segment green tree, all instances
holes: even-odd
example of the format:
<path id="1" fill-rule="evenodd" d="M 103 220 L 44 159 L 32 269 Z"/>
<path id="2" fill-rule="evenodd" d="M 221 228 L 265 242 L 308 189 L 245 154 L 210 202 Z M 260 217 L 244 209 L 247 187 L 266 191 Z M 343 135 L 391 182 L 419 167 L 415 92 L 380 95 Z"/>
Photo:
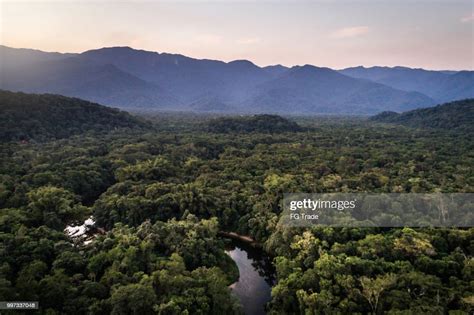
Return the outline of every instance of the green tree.
<path id="1" fill-rule="evenodd" d="M 360 278 L 360 283 L 362 287 L 362 291 L 361 292 L 363 296 L 368 302 L 371 308 L 373 314 L 377 314 L 378 310 L 379 304 L 380 299 L 384 291 L 385 291 L 395 284 L 396 279 L 396 275 L 392 274 L 384 274 L 386 275 L 381 275 L 374 278 L 369 278 L 364 276 Z"/>
<path id="2" fill-rule="evenodd" d="M 29 217 L 33 225 L 37 226 L 44 225 L 54 229 L 60 230 L 64 229 L 67 225 L 75 222 L 79 222 L 85 218 L 88 212 L 87 208 L 78 203 L 77 198 L 70 192 L 62 188 L 49 186 L 45 186 L 34 190 L 28 193 L 29 203 L 27 208 Z"/>

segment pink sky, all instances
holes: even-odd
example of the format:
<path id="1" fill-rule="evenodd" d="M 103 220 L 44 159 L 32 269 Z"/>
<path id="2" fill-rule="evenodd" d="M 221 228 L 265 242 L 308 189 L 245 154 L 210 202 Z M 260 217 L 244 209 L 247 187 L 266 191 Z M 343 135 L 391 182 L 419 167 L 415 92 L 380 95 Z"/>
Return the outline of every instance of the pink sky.
<path id="1" fill-rule="evenodd" d="M 222 0 L 218 1 L 159 2 L 155 1 L 48 1 L 0 1 L 1 27 L 0 43 L 11 47 L 32 48 L 48 51 L 77 52 L 108 46 L 130 46 L 134 48 L 162 52 L 179 53 L 193 57 L 224 60 L 247 59 L 259 65 L 282 64 L 286 65 L 309 64 L 338 68 L 360 65 L 370 66 L 375 65 L 420 67 L 430 69 L 474 69 L 474 10 L 472 1 L 429 1 L 425 0 L 377 1 L 268 1 L 264 2 L 250 1 L 234 2 Z"/>

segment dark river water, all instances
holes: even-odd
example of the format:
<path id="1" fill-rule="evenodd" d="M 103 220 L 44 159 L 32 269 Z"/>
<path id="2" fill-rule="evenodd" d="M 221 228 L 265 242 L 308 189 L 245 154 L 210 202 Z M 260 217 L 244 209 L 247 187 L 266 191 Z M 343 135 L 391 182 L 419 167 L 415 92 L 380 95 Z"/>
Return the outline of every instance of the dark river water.
<path id="1" fill-rule="evenodd" d="M 227 250 L 227 254 L 234 260 L 238 267 L 240 275 L 239 280 L 230 286 L 233 293 L 237 296 L 241 303 L 244 311 L 246 315 L 256 315 L 265 314 L 265 304 L 270 301 L 271 295 L 271 288 L 275 281 L 274 277 L 275 271 L 269 258 L 264 255 L 263 251 L 242 242 L 232 241 Z"/>

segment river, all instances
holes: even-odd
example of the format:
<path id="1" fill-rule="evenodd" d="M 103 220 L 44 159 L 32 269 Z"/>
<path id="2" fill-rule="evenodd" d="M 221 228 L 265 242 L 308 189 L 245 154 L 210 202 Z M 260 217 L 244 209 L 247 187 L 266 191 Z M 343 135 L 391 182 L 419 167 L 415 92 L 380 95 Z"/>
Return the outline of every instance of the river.
<path id="1" fill-rule="evenodd" d="M 244 311 L 246 315 L 258 315 L 265 314 L 265 304 L 270 301 L 271 295 L 271 288 L 275 281 L 274 277 L 275 271 L 273 266 L 270 260 L 261 249 L 253 247 L 240 241 L 233 240 L 227 249 L 227 254 L 234 260 L 238 267 L 240 276 L 238 281 L 231 285 L 232 292 L 237 296 L 241 303 Z"/>
<path id="2" fill-rule="evenodd" d="M 275 270 L 270 258 L 265 254 L 261 248 L 255 247 L 241 240 L 231 239 L 226 247 L 226 252 L 235 262 L 239 270 L 239 280 L 230 286 L 234 295 L 240 300 L 243 310 L 246 315 L 260 315 L 265 314 L 265 304 L 271 300 L 271 289 L 275 282 Z M 92 241 L 87 238 L 87 233 L 94 224 L 94 220 L 91 216 L 80 226 L 68 226 L 65 230 L 66 234 L 87 244 Z"/>

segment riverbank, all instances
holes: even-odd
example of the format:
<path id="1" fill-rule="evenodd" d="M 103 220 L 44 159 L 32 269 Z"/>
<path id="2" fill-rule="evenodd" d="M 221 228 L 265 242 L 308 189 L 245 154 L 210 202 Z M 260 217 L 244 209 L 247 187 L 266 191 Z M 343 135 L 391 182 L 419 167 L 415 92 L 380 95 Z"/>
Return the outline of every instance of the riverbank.
<path id="1" fill-rule="evenodd" d="M 243 235 L 233 232 L 228 232 L 220 231 L 218 234 L 223 237 L 229 238 L 243 242 L 253 247 L 258 247 L 258 248 L 262 247 L 262 244 L 258 242 L 249 236 Z"/>

